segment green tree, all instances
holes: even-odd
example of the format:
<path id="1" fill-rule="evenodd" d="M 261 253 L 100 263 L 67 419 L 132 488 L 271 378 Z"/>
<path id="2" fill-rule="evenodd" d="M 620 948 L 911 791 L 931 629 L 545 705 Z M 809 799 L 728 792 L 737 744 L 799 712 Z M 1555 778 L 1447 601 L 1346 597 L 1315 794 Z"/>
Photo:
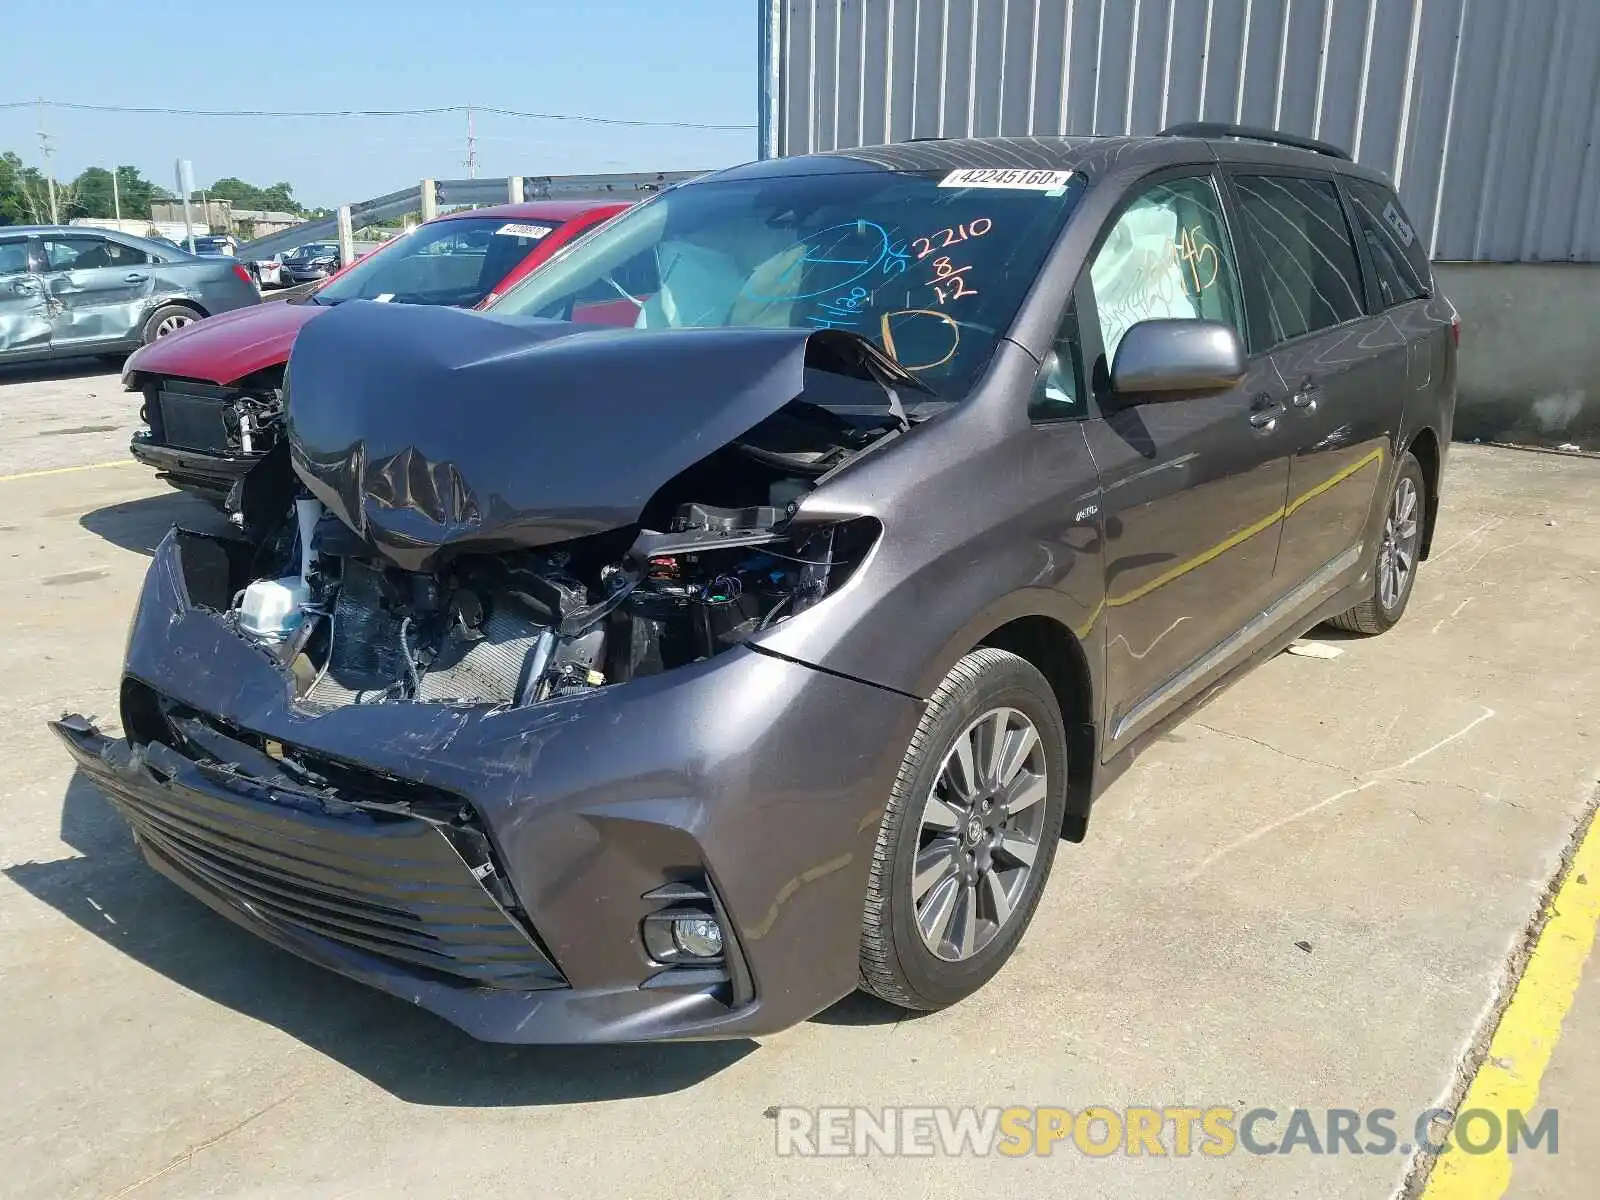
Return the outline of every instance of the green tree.
<path id="1" fill-rule="evenodd" d="M 174 199 L 171 192 L 143 177 L 138 168 L 124 165 L 116 168 L 123 217 L 149 218 L 151 202 L 164 202 Z"/>
<path id="2" fill-rule="evenodd" d="M 71 211 L 62 211 L 62 220 L 69 220 L 76 217 L 109 218 L 116 215 L 113 192 L 111 172 L 101 167 L 88 167 L 74 180 L 75 198 Z"/>
<path id="3" fill-rule="evenodd" d="M 7 151 L 0 155 L 0 226 L 28 223 L 31 219 L 22 190 L 22 173 L 24 169 L 22 159 L 14 152 Z"/>
<path id="4" fill-rule="evenodd" d="M 234 177 L 226 177 L 215 181 L 206 192 L 211 199 L 225 199 L 231 202 L 235 208 L 274 211 L 284 211 L 299 215 L 304 212 L 293 197 L 293 186 L 286 182 L 278 182 L 265 189 Z M 197 190 L 193 198 L 199 199 L 200 194 Z"/>
<path id="5" fill-rule="evenodd" d="M 299 214 L 303 211 L 294 198 L 292 184 L 280 181 L 263 190 L 263 208 L 272 211 L 281 211 Z"/>

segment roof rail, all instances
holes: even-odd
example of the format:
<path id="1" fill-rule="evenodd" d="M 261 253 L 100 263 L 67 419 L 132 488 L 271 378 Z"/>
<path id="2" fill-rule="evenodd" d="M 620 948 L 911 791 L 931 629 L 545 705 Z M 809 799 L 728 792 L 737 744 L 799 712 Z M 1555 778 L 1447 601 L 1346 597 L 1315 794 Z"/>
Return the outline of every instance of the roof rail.
<path id="1" fill-rule="evenodd" d="M 1170 126 L 1160 131 L 1158 136 L 1209 138 L 1231 137 L 1272 143 L 1305 150 L 1351 162 L 1351 155 L 1346 151 L 1328 142 L 1295 134 L 1268 129 L 1221 122 L 1192 122 Z"/>

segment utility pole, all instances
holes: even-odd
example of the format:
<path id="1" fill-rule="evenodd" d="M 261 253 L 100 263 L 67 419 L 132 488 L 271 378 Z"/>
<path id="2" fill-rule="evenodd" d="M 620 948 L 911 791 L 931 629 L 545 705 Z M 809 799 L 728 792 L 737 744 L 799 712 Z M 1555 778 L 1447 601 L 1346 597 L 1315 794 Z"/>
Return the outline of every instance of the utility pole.
<path id="1" fill-rule="evenodd" d="M 59 224 L 55 183 L 51 158 L 53 154 L 50 137 L 45 130 L 44 122 L 45 103 L 41 97 L 37 99 L 39 125 L 38 134 L 41 144 L 43 161 L 48 190 L 51 224 Z"/>
<path id="2" fill-rule="evenodd" d="M 467 107 L 467 157 L 465 165 L 467 166 L 469 178 L 476 178 L 478 165 L 474 124 L 474 110 L 470 103 Z"/>
<path id="3" fill-rule="evenodd" d="M 175 179 L 179 196 L 181 197 L 186 231 L 186 243 L 189 253 L 194 254 L 194 238 L 190 196 L 193 190 L 193 175 L 191 163 L 181 158 L 175 161 Z"/>
<path id="4" fill-rule="evenodd" d="M 111 175 L 113 195 L 114 213 L 119 233 L 121 230 L 120 197 L 118 176 L 120 167 L 114 165 Z"/>

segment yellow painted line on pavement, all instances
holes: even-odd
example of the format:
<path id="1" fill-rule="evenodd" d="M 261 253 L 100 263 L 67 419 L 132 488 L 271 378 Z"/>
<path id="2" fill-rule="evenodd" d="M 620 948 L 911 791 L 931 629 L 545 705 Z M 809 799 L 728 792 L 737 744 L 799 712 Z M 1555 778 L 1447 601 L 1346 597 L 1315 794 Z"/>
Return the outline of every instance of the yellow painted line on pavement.
<path id="1" fill-rule="evenodd" d="M 69 473 L 118 467 L 135 464 L 135 460 L 130 458 L 97 463 L 42 469 L 5 475 L 0 475 L 0 483 L 36 478 Z"/>
<path id="2" fill-rule="evenodd" d="M 1593 820 L 1572 858 L 1565 877 L 1546 909 L 1547 919 L 1534 944 L 1510 1002 L 1501 1017 L 1483 1061 L 1457 1110 L 1490 1109 L 1504 1122 L 1510 1109 L 1530 1114 L 1537 1104 L 1541 1081 L 1560 1036 L 1562 1023 L 1572 1004 L 1600 922 L 1600 819 Z M 1494 1150 L 1470 1155 L 1455 1147 L 1437 1159 L 1423 1192 L 1423 1200 L 1494 1200 L 1504 1195 L 1511 1182 L 1512 1163 L 1503 1137 Z"/>

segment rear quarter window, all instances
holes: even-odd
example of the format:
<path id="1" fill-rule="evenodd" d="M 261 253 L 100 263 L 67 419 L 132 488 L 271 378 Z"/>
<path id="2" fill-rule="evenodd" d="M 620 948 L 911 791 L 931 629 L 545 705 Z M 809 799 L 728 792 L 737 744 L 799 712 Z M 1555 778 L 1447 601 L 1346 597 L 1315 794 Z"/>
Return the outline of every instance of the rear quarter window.
<path id="1" fill-rule="evenodd" d="M 1372 263 L 1381 301 L 1386 308 L 1413 300 L 1429 297 L 1432 293 L 1431 271 L 1424 242 L 1411 223 L 1394 192 L 1386 186 L 1359 179 L 1347 178 L 1344 182 L 1351 201 L 1357 224 Z"/>
<path id="2" fill-rule="evenodd" d="M 0 241 L 0 277 L 12 276 L 27 273 L 29 269 L 27 243 L 25 239 Z"/>

